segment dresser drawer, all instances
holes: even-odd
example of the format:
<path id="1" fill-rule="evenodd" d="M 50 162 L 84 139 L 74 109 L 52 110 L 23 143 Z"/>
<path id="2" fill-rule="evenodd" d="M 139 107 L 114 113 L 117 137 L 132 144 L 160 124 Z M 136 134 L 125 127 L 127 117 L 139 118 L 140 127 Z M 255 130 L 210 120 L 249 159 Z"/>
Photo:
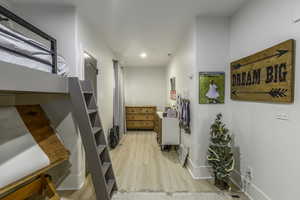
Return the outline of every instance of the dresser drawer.
<path id="1" fill-rule="evenodd" d="M 130 129 L 153 129 L 154 127 L 154 122 L 152 121 L 127 121 L 127 128 Z"/>
<path id="2" fill-rule="evenodd" d="M 141 109 L 142 108 L 134 107 L 126 107 L 126 113 L 130 113 L 135 114 L 136 113 L 140 113 Z"/>
<path id="3" fill-rule="evenodd" d="M 156 112 L 156 108 L 154 107 L 146 107 L 141 109 L 141 113 L 142 113 L 149 114 L 147 113 L 155 114 Z"/>
<path id="4" fill-rule="evenodd" d="M 139 121 L 137 120 L 145 121 L 154 120 L 154 115 L 150 114 L 127 114 L 126 119 L 130 121 Z"/>
<path id="5" fill-rule="evenodd" d="M 145 127 L 153 129 L 154 127 L 154 121 L 147 121 L 143 122 Z"/>
<path id="6" fill-rule="evenodd" d="M 143 114 L 147 114 L 151 113 L 152 114 L 156 113 L 156 107 L 126 107 L 126 113 L 131 114 L 139 114 L 137 113 Z"/>

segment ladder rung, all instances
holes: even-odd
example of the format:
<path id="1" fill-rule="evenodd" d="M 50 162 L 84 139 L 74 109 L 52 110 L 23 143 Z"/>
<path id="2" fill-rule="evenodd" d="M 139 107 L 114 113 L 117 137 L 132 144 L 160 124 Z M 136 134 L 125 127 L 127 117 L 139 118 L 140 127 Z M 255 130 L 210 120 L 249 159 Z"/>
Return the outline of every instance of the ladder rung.
<path id="1" fill-rule="evenodd" d="M 111 193 L 115 184 L 115 180 L 114 179 L 110 179 L 109 181 L 108 179 L 107 187 L 109 195 L 111 195 Z"/>
<path id="2" fill-rule="evenodd" d="M 111 165 L 109 162 L 104 162 L 103 165 L 103 174 L 105 175 L 109 169 Z"/>
<path id="3" fill-rule="evenodd" d="M 83 93 L 86 94 L 93 94 L 93 91 L 85 90 L 83 90 Z"/>
<path id="4" fill-rule="evenodd" d="M 97 112 L 99 110 L 95 109 L 88 109 L 88 114 L 92 114 Z"/>
<path id="5" fill-rule="evenodd" d="M 101 129 L 101 127 L 94 127 L 92 128 L 93 130 L 93 134 L 94 134 L 98 133 Z"/>
<path id="6" fill-rule="evenodd" d="M 98 153 L 100 156 L 105 149 L 107 147 L 104 145 L 99 145 L 97 148 Z"/>

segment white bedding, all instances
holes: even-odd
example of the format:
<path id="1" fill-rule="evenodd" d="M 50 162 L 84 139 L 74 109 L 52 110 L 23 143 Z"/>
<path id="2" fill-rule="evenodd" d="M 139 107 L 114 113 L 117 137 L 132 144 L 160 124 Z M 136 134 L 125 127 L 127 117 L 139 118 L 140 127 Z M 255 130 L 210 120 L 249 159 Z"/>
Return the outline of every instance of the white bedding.
<path id="1" fill-rule="evenodd" d="M 35 61 L 13 53 L 3 50 L 0 49 L 0 60 L 5 62 L 20 65 L 26 67 L 35 69 L 51 73 L 52 69 L 52 67 L 48 65 Z M 1 41 L 1 36 L 0 39 Z"/>
<path id="2" fill-rule="evenodd" d="M 22 41 L 0 31 L 0 46 L 1 46 L 24 53 L 24 54 L 32 56 L 43 59 L 51 63 L 52 63 L 52 56 L 47 52 L 36 47 L 30 45 Z M 51 73 L 53 68 L 50 66 L 28 58 L 0 49 L 0 60 L 6 62 L 23 66 Z M 69 70 L 66 64 L 65 60 L 62 56 L 58 56 L 58 75 L 68 75 Z M 49 48 L 38 42 L 26 37 L 21 34 L 14 31 L 0 24 L 0 28 L 4 30 L 12 33 L 28 41 L 30 41 L 43 48 L 49 50 Z"/>
<path id="3" fill-rule="evenodd" d="M 50 161 L 46 154 L 43 151 L 36 142 L 25 126 L 18 113 L 14 107 L 2 107 L 0 109 L 2 114 L 0 116 L 0 133 L 1 131 L 0 140 L 0 189 L 39 170 L 49 165 Z"/>

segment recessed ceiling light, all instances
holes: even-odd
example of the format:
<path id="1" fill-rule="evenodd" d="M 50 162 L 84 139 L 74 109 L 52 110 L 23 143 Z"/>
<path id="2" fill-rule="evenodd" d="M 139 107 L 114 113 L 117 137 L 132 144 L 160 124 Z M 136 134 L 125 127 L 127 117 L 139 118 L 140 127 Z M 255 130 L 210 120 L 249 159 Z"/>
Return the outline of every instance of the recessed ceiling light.
<path id="1" fill-rule="evenodd" d="M 147 54 L 143 52 L 143 53 L 140 54 L 140 57 L 143 58 L 147 58 Z"/>

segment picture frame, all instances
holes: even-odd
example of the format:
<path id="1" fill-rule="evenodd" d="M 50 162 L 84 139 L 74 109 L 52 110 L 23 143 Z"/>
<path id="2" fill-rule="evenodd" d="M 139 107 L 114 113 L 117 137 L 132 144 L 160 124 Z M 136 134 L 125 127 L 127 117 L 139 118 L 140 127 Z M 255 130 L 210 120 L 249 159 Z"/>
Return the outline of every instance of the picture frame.
<path id="1" fill-rule="evenodd" d="M 170 99 L 172 100 L 176 100 L 177 95 L 176 94 L 176 78 L 174 77 L 172 78 L 170 78 L 170 83 L 171 87 L 170 94 Z"/>
<path id="2" fill-rule="evenodd" d="M 224 104 L 225 102 L 225 72 L 199 72 L 199 104 Z"/>

